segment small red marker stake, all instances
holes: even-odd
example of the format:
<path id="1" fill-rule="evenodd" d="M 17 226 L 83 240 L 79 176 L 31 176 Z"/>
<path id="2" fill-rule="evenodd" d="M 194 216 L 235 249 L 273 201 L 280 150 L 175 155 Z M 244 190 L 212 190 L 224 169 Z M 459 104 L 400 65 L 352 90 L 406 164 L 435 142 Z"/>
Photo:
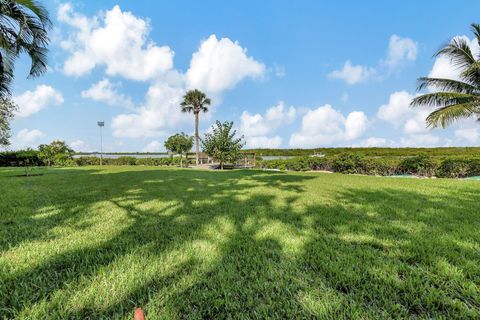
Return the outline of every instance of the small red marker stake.
<path id="1" fill-rule="evenodd" d="M 134 314 L 134 320 L 145 320 L 145 316 L 143 310 L 140 308 L 136 308 Z"/>

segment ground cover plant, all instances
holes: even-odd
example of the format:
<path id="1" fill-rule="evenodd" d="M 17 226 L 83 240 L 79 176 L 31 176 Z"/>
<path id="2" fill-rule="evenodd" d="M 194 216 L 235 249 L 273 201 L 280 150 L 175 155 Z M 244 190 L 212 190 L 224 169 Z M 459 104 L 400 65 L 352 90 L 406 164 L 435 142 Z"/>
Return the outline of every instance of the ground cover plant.
<path id="1" fill-rule="evenodd" d="M 2 168 L 0 174 L 0 318 L 35 319 L 131 319 L 135 307 L 142 306 L 150 319 L 284 318 L 362 319 L 421 318 L 474 319 L 480 317 L 480 216 L 479 181 L 410 179 L 331 174 L 270 172 L 253 170 L 217 171 L 133 166 L 105 167 L 41 168 L 43 176 L 15 177 L 22 168 Z"/>

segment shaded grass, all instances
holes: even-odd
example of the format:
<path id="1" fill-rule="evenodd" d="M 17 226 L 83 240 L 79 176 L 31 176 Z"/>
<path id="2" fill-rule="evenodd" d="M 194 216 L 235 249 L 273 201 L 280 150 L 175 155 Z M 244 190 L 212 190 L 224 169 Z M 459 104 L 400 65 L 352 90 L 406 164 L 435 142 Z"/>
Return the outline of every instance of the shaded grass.
<path id="1" fill-rule="evenodd" d="M 215 172 L 143 167 L 89 167 L 74 169 L 48 169 L 40 176 L 25 178 L 13 177 L 15 169 L 0 170 L 0 318 L 41 319 L 95 319 L 130 318 L 135 306 L 143 307 L 151 319 L 250 318 L 319 318 L 324 319 L 379 318 L 480 318 L 480 206 L 479 185 L 477 181 L 395 179 L 331 174 L 285 173 L 256 171 Z"/>

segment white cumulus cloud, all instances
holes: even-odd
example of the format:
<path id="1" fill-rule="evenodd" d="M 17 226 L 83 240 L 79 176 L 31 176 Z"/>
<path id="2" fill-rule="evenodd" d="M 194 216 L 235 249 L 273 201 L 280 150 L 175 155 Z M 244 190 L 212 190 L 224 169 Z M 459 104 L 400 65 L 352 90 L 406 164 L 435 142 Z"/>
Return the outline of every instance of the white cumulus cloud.
<path id="1" fill-rule="evenodd" d="M 368 124 L 368 118 L 363 112 L 357 111 L 352 112 L 345 117 L 340 111 L 336 110 L 328 104 L 309 111 L 303 116 L 300 130 L 292 134 L 289 143 L 291 147 L 319 147 L 325 145 L 331 145 L 335 143 L 344 142 L 359 138 L 367 128 Z"/>
<path id="2" fill-rule="evenodd" d="M 404 133 L 409 134 L 414 134 L 425 133 L 429 130 L 426 126 L 426 118 L 434 108 L 424 107 L 411 108 L 410 103 L 415 96 L 405 91 L 398 91 L 390 94 L 388 103 L 380 106 L 377 113 L 377 117 L 394 125 L 395 128 L 402 128 Z"/>
<path id="3" fill-rule="evenodd" d="M 283 102 L 279 102 L 276 106 L 272 106 L 266 111 L 264 115 L 258 114 L 251 115 L 248 111 L 244 111 L 241 116 L 240 133 L 245 136 L 247 147 L 252 148 L 277 148 L 282 144 L 282 139 L 278 135 L 272 136 L 268 136 L 275 132 L 280 126 L 291 123 L 296 118 L 296 110 L 292 105 L 287 109 Z"/>
<path id="4" fill-rule="evenodd" d="M 160 81 L 151 85 L 148 90 L 144 104 L 131 113 L 117 115 L 112 120 L 113 135 L 116 137 L 123 137 L 132 138 L 160 136 L 166 134 L 166 130 L 171 129 L 178 125 L 194 118 L 191 115 L 182 113 L 179 106 L 185 90 L 180 86 L 173 85 Z"/>
<path id="5" fill-rule="evenodd" d="M 79 139 L 77 140 L 71 141 L 69 145 L 74 151 L 79 152 L 85 152 L 89 151 L 90 147 L 89 146 L 85 141 Z"/>
<path id="6" fill-rule="evenodd" d="M 396 35 L 393 35 L 390 37 L 388 53 L 385 63 L 390 69 L 394 69 L 401 66 L 406 62 L 415 60 L 417 55 L 417 43 L 410 38 L 402 38 Z"/>
<path id="7" fill-rule="evenodd" d="M 29 129 L 25 128 L 21 130 L 15 135 L 15 136 L 12 142 L 12 146 L 16 149 L 18 149 L 30 147 L 36 147 L 36 143 L 42 138 L 45 136 L 45 133 L 37 129 Z"/>
<path id="8" fill-rule="evenodd" d="M 65 101 L 61 93 L 52 87 L 47 85 L 39 85 L 32 91 L 28 90 L 21 94 L 12 98 L 17 104 L 19 108 L 17 111 L 16 116 L 21 117 L 27 117 L 38 112 L 43 109 L 49 106 L 57 106 L 61 105 Z"/>
<path id="9" fill-rule="evenodd" d="M 247 77 L 257 78 L 263 75 L 266 69 L 264 65 L 251 57 L 247 56 L 247 50 L 241 47 L 238 42 L 234 42 L 228 38 L 217 39 L 216 35 L 211 35 L 208 39 L 202 42 L 198 51 L 193 54 L 189 68 L 186 74 L 187 88 L 195 88 L 213 93 L 233 88 L 238 82 Z"/>
<path id="10" fill-rule="evenodd" d="M 466 141 L 471 144 L 475 144 L 479 142 L 480 140 L 480 129 L 476 127 L 472 127 L 468 128 L 460 128 L 454 131 L 455 137 L 461 140 Z"/>
<path id="11" fill-rule="evenodd" d="M 351 61 L 347 60 L 341 70 L 335 70 L 331 72 L 328 76 L 333 79 L 339 79 L 343 80 L 349 85 L 360 83 L 365 81 L 376 74 L 375 68 L 372 68 L 360 65 L 352 65 Z"/>
<path id="12" fill-rule="evenodd" d="M 91 99 L 95 101 L 103 102 L 109 105 L 120 106 L 127 108 L 133 108 L 134 104 L 131 99 L 131 98 L 123 94 L 119 93 L 117 89 L 120 85 L 112 83 L 108 79 L 104 79 L 93 85 L 90 88 L 81 92 L 81 97 Z"/>
<path id="13" fill-rule="evenodd" d="M 63 69 L 67 75 L 81 76 L 88 73 L 97 66 L 105 66 L 107 75 L 118 75 L 127 79 L 143 81 L 155 78 L 172 68 L 174 52 L 167 46 L 159 46 L 149 39 L 150 26 L 147 20 L 136 17 L 130 12 L 122 11 L 118 5 L 107 11 L 92 18 L 88 18 L 74 10 L 70 4 L 63 4 L 58 8 L 58 20 L 70 26 L 75 30 L 68 39 L 62 42 L 62 47 L 70 52 L 70 56 L 66 60 Z"/>
<path id="14" fill-rule="evenodd" d="M 142 150 L 142 152 L 158 152 L 162 150 L 163 146 L 159 141 L 154 140 L 147 144 Z"/>

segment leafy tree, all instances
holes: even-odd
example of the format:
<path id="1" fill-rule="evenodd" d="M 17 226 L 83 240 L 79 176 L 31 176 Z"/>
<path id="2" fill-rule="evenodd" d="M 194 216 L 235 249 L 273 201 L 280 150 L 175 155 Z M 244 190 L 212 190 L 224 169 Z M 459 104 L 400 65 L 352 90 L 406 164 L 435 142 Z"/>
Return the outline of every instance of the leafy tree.
<path id="1" fill-rule="evenodd" d="M 21 53 L 27 53 L 31 60 L 31 65 L 29 73 L 29 77 L 36 77 L 41 75 L 47 71 L 47 46 L 49 42 L 47 31 L 51 26 L 51 22 L 47 10 L 35 0 L 2 0 L 0 3 L 0 14 L 2 18 L 0 20 L 0 97 L 8 97 L 11 92 L 10 88 L 14 75 L 14 63 Z"/>
<path id="2" fill-rule="evenodd" d="M 460 80 L 424 77 L 419 78 L 419 82 L 418 91 L 430 87 L 436 88 L 439 92 L 424 94 L 413 99 L 411 105 L 415 107 L 420 106 L 433 106 L 437 108 L 426 118 L 427 127 L 436 127 L 441 126 L 444 128 L 459 119 L 473 117 L 480 119 L 480 56 L 473 54 L 467 40 L 458 37 L 451 40 L 451 42 L 438 51 L 434 56 L 443 56 L 449 58 L 452 64 L 460 70 Z M 480 44 L 480 24 L 472 24 L 471 28 L 476 38 L 476 41 Z"/>
<path id="3" fill-rule="evenodd" d="M 184 96 L 183 100 L 180 105 L 182 112 L 193 112 L 195 116 L 195 138 L 196 160 L 196 164 L 199 165 L 199 135 L 198 131 L 199 123 L 199 113 L 204 111 L 204 113 L 208 111 L 208 107 L 211 103 L 211 100 L 202 92 L 196 89 L 188 91 Z"/>
<path id="4" fill-rule="evenodd" d="M 205 137 L 202 141 L 203 151 L 216 160 L 220 162 L 220 167 L 223 171 L 225 162 L 235 162 L 238 158 L 240 151 L 244 145 L 243 136 L 239 138 L 236 138 L 236 130 L 232 130 L 233 122 L 226 122 L 222 123 L 218 120 L 213 127 L 213 132 L 205 134 Z"/>
<path id="5" fill-rule="evenodd" d="M 193 137 L 189 136 L 182 132 L 169 137 L 165 142 L 164 144 L 166 149 L 172 152 L 180 155 L 180 166 L 183 167 L 182 158 L 183 153 L 186 153 L 192 149 L 193 143 Z M 188 162 L 187 165 L 188 167 Z"/>
<path id="6" fill-rule="evenodd" d="M 38 147 L 39 151 L 39 155 L 41 159 L 42 159 L 46 162 L 48 166 L 55 164 L 63 165 L 71 158 L 74 151 L 68 147 L 68 145 L 64 141 L 56 140 L 48 144 L 43 144 Z"/>
<path id="7" fill-rule="evenodd" d="M 9 139 L 10 137 L 10 127 L 9 123 L 10 119 L 14 117 L 14 112 L 17 108 L 16 104 L 10 99 L 6 97 L 0 97 L 0 146 L 8 146 L 10 143 Z"/>

